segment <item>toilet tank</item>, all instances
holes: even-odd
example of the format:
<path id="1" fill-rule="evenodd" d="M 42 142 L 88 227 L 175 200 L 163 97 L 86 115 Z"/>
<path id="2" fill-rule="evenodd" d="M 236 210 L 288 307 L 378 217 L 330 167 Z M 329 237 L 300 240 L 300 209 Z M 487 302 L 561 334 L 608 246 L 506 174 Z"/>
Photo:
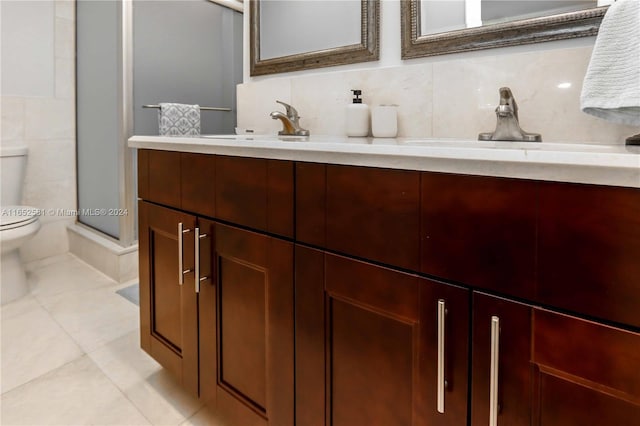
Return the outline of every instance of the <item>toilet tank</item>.
<path id="1" fill-rule="evenodd" d="M 28 150 L 26 146 L 2 146 L 0 149 L 0 170 L 1 174 L 0 185 L 0 205 L 4 206 L 15 205 L 20 205 L 22 201 L 22 191 L 26 168 L 26 162 Z"/>

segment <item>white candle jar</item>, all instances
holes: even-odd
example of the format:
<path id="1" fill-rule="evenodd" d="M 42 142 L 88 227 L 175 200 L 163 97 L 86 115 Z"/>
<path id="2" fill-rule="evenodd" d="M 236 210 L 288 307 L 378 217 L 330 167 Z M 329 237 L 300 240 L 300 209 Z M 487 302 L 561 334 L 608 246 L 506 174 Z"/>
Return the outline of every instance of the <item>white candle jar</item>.
<path id="1" fill-rule="evenodd" d="M 372 128 L 372 134 L 374 137 L 387 138 L 393 138 L 397 136 L 398 129 L 397 124 L 397 105 L 380 105 L 372 108 L 371 124 Z"/>

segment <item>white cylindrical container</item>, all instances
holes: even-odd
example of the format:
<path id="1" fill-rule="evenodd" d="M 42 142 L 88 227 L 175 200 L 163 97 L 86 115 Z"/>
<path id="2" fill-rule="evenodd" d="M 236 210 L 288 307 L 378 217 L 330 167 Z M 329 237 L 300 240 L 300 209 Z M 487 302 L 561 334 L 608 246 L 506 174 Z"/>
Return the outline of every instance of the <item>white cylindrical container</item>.
<path id="1" fill-rule="evenodd" d="M 397 124 L 397 105 L 380 105 L 372 108 L 372 134 L 374 137 L 389 138 L 393 138 L 397 136 L 398 129 Z"/>
<path id="2" fill-rule="evenodd" d="M 368 105 L 364 104 L 360 98 L 361 92 L 360 90 L 351 90 L 354 94 L 353 103 L 346 106 L 346 135 L 352 137 L 364 137 L 369 135 L 370 120 L 369 109 Z"/>

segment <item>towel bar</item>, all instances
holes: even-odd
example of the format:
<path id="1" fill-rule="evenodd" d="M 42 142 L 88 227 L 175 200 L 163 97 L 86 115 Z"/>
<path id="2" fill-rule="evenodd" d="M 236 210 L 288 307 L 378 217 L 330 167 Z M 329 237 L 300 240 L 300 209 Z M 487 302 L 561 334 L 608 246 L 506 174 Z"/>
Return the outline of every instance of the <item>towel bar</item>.
<path id="1" fill-rule="evenodd" d="M 224 111 L 229 112 L 233 110 L 231 108 L 215 107 L 207 107 L 201 106 L 200 109 L 202 112 L 203 110 L 210 111 Z M 152 108 L 159 109 L 161 105 L 142 105 L 143 108 Z"/>

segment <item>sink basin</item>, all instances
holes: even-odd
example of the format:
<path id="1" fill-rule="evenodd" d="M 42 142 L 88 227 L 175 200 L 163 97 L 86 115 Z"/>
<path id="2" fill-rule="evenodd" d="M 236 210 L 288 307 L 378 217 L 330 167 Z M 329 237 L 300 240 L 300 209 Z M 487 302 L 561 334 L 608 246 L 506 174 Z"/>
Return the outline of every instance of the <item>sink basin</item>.
<path id="1" fill-rule="evenodd" d="M 419 146 L 445 148 L 473 149 L 474 148 L 530 150 L 543 151 L 582 152 L 613 152 L 620 151 L 621 146 L 613 145 L 589 144 L 567 143 L 535 142 L 519 142 L 497 141 L 459 140 L 433 139 L 425 139 L 421 140 L 407 140 L 403 144 L 409 146 Z"/>
<path id="2" fill-rule="evenodd" d="M 448 155 L 456 155 L 456 150 L 492 150 L 515 153 L 519 151 L 523 154 L 537 152 L 543 153 L 547 152 L 568 153 L 602 153 L 621 154 L 632 153 L 636 154 L 640 152 L 640 148 L 621 145 L 587 144 L 575 143 L 488 141 L 438 138 L 410 139 L 391 139 L 366 137 L 362 138 L 350 138 L 338 136 L 315 135 L 311 136 L 283 136 L 272 134 L 243 134 L 237 135 L 227 134 L 200 135 L 203 139 L 218 140 L 223 144 L 232 141 L 236 141 L 240 144 L 250 145 L 254 142 L 260 143 L 279 142 L 303 142 L 311 146 L 331 144 L 347 146 L 360 145 L 392 145 L 400 147 L 422 147 L 435 150 L 440 153 Z"/>
<path id="3" fill-rule="evenodd" d="M 490 141 L 464 140 L 430 139 L 419 139 L 417 140 L 408 140 L 403 143 L 403 145 L 412 146 L 424 146 L 448 148 L 495 148 L 497 143 Z"/>
<path id="4" fill-rule="evenodd" d="M 239 135 L 223 134 L 221 135 L 214 134 L 210 135 L 201 135 L 198 137 L 205 138 L 220 139 L 233 140 L 237 140 L 238 138 L 242 138 L 246 136 L 244 135 Z"/>
<path id="5" fill-rule="evenodd" d="M 217 135 L 200 135 L 200 137 L 208 139 L 236 140 L 243 141 L 249 141 L 253 140 L 260 141 L 282 141 L 289 142 L 302 141 L 306 141 L 310 138 L 307 136 L 283 136 L 277 135 L 255 134 L 225 135 Z"/>

